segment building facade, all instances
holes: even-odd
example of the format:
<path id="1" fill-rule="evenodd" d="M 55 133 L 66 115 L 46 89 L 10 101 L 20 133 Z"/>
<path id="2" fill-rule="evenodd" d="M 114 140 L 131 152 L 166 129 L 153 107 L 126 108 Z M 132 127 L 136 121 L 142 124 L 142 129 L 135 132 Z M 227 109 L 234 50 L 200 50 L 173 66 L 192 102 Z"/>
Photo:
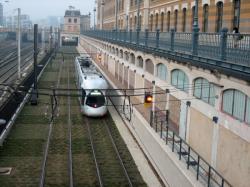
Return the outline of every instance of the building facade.
<path id="1" fill-rule="evenodd" d="M 30 16 L 25 14 L 22 14 L 20 17 L 21 21 L 21 25 L 22 29 L 32 29 L 32 21 L 30 20 Z M 18 16 L 14 16 L 14 18 L 13 22 L 14 28 L 17 28 L 18 26 Z"/>
<path id="2" fill-rule="evenodd" d="M 0 2 L 0 26 L 4 26 L 4 22 L 3 11 L 3 6 Z"/>
<path id="3" fill-rule="evenodd" d="M 139 0 L 104 0 L 97 0 L 97 22 L 99 28 L 103 27 L 105 29 L 112 29 L 116 28 L 121 29 L 136 30 L 138 21 L 140 30 L 150 29 L 148 31 L 154 31 L 158 29 L 163 32 L 168 32 L 172 28 L 179 32 L 191 32 L 194 19 L 195 1 L 193 0 Z M 200 32 L 218 32 L 225 27 L 232 31 L 234 27 L 239 28 L 239 31 L 243 33 L 250 33 L 250 27 L 248 23 L 250 22 L 250 16 L 249 11 L 250 1 L 246 0 L 199 0 L 198 9 L 199 24 Z M 138 6 L 137 1 L 141 4 Z M 138 7 L 140 8 L 138 13 Z M 137 18 L 139 14 L 139 20 Z"/>
<path id="4" fill-rule="evenodd" d="M 81 15 L 80 20 L 80 29 L 81 33 L 83 31 L 85 31 L 90 29 L 90 15 Z"/>
<path id="5" fill-rule="evenodd" d="M 64 31 L 62 32 L 67 33 L 76 34 L 80 34 L 80 21 L 81 15 L 79 10 L 67 10 L 65 11 L 64 22 Z"/>

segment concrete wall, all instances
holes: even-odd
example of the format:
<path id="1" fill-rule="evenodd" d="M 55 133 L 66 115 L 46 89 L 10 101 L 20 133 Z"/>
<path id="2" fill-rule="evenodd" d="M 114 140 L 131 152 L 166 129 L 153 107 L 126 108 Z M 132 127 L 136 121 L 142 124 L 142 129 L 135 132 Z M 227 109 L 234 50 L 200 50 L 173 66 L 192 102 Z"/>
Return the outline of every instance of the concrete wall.
<path id="1" fill-rule="evenodd" d="M 195 109 L 191 107 L 190 106 L 190 110 L 192 118 L 190 119 L 189 132 L 189 142 L 190 144 L 204 159 L 210 163 L 211 163 L 212 142 L 213 132 L 213 121 L 208 118 Z"/>
<path id="2" fill-rule="evenodd" d="M 170 120 L 173 124 L 174 125 L 178 128 L 177 129 L 179 128 L 180 112 L 180 100 L 179 100 L 175 97 L 171 95 L 169 97 L 169 118 Z"/>
<path id="3" fill-rule="evenodd" d="M 233 186 L 244 187 L 249 187 L 250 183 L 250 163 L 249 165 L 250 157 L 250 144 L 246 141 L 243 140 L 230 131 L 231 130 L 226 129 L 220 125 L 219 128 L 218 155 L 217 153 L 217 168 L 219 172 L 223 173 L 223 174 L 227 180 L 231 181 L 231 182 Z"/>

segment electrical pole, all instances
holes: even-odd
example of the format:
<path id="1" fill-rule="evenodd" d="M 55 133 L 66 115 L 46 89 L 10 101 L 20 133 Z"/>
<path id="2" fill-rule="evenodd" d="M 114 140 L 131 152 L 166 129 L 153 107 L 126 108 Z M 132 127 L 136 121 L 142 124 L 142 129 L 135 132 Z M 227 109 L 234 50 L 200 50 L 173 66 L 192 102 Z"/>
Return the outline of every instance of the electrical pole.
<path id="1" fill-rule="evenodd" d="M 51 53 L 52 47 L 52 26 L 50 26 L 50 32 L 49 37 L 50 35 L 49 43 L 50 51 Z"/>
<path id="2" fill-rule="evenodd" d="M 33 54 L 34 60 L 34 82 L 33 86 L 34 86 L 31 99 L 31 104 L 33 105 L 37 105 L 37 100 L 38 96 L 37 89 L 37 56 L 38 50 L 37 52 L 38 47 L 37 49 L 38 31 L 38 26 L 36 23 L 34 26 L 34 56 Z"/>
<path id="3" fill-rule="evenodd" d="M 22 9 L 18 8 L 18 33 L 17 37 L 18 43 L 17 42 L 18 46 L 17 49 L 18 47 L 18 79 L 22 78 L 21 77 L 21 10 Z"/>
<path id="4" fill-rule="evenodd" d="M 46 51 L 45 50 L 45 31 L 43 27 L 42 32 L 42 52 Z"/>
<path id="5" fill-rule="evenodd" d="M 95 31 L 95 16 L 96 8 L 94 8 L 93 12 L 94 10 L 94 27 L 93 27 Z"/>
<path id="6" fill-rule="evenodd" d="M 38 32 L 38 24 L 35 24 L 34 27 L 34 88 L 36 91 L 37 87 L 37 56 L 38 50 L 37 52 L 38 48 L 37 46 Z"/>

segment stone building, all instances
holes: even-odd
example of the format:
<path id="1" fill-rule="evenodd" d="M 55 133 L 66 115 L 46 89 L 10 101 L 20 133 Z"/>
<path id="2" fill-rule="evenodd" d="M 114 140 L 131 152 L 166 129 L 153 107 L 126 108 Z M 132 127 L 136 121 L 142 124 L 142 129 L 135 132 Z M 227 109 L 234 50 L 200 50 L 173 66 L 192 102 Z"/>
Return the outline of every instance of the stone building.
<path id="1" fill-rule="evenodd" d="M 80 20 L 80 29 L 81 33 L 83 31 L 85 31 L 90 29 L 90 15 L 81 15 Z"/>
<path id="2" fill-rule="evenodd" d="M 0 26 L 4 26 L 4 22 L 3 11 L 3 6 L 0 2 Z"/>
<path id="3" fill-rule="evenodd" d="M 80 19 L 81 15 L 79 10 L 67 10 L 65 11 L 64 22 L 64 31 L 62 32 L 67 33 L 76 34 L 80 34 Z"/>
<path id="4" fill-rule="evenodd" d="M 192 26 L 194 17 L 195 1 L 193 0 L 179 0 L 175 1 L 169 0 L 140 0 L 139 17 L 139 23 L 141 30 L 148 29 L 151 31 L 158 29 L 161 31 L 169 31 L 172 27 L 178 32 L 188 32 L 192 31 Z M 246 0 L 199 0 L 198 10 L 199 18 L 199 27 L 201 32 L 219 32 L 221 28 L 226 27 L 231 31 L 234 27 L 238 27 L 240 32 L 245 33 L 250 32 L 250 25 L 249 27 L 250 16 L 249 11 L 250 1 Z M 108 29 L 114 29 L 117 21 L 118 29 L 130 29 L 135 30 L 137 26 L 137 12 L 138 8 L 137 3 L 139 0 L 97 0 L 97 18 L 98 26 L 101 27 L 101 23 L 103 24 L 103 28 Z M 117 3 L 118 10 L 115 8 Z"/>

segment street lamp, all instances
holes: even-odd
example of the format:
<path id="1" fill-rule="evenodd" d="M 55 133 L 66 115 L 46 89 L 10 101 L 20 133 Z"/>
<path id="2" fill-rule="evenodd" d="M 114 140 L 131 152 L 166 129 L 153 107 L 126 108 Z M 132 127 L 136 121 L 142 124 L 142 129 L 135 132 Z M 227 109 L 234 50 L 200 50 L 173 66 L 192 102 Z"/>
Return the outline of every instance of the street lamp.
<path id="1" fill-rule="evenodd" d="M 195 29 L 199 28 L 198 23 L 198 0 L 195 0 L 195 9 L 194 16 L 193 29 Z"/>
<path id="2" fill-rule="evenodd" d="M 198 47 L 197 49 L 198 43 L 198 39 L 199 35 L 198 37 L 199 32 L 198 17 L 198 0 L 195 0 L 195 6 L 194 19 L 192 31 L 193 31 L 192 34 L 192 53 L 193 55 L 197 55 L 198 53 L 197 51 Z"/>
<path id="3" fill-rule="evenodd" d="M 94 12 L 94 27 L 93 27 L 95 31 L 95 14 L 96 10 L 95 6 L 93 10 Z"/>
<path id="4" fill-rule="evenodd" d="M 89 29 L 88 27 L 89 31 L 91 27 L 91 13 L 89 12 L 88 16 L 89 14 Z"/>
<path id="5" fill-rule="evenodd" d="M 100 28 L 102 31 L 103 27 L 103 15 L 104 9 L 103 11 L 104 5 L 105 5 L 104 0 L 101 1 L 100 13 L 101 19 Z"/>
<path id="6" fill-rule="evenodd" d="M 139 24 L 140 21 L 140 17 L 139 19 L 140 15 L 140 1 L 142 0 L 137 0 L 137 26 L 136 30 L 139 31 L 140 29 L 140 22 Z"/>

